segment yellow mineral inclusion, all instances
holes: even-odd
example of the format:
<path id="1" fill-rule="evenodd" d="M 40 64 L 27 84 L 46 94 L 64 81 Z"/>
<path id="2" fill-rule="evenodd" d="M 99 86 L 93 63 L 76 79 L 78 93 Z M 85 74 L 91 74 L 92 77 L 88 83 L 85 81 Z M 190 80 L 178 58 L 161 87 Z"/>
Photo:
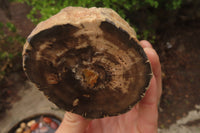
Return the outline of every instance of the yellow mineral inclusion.
<path id="1" fill-rule="evenodd" d="M 58 82 L 58 80 L 57 75 L 53 74 L 46 74 L 46 79 L 48 84 L 57 84 Z"/>
<path id="2" fill-rule="evenodd" d="M 88 69 L 84 69 L 83 72 L 86 83 L 88 84 L 90 88 L 93 88 L 95 84 L 97 81 L 98 77 L 98 73 L 95 72 L 95 71 Z"/>

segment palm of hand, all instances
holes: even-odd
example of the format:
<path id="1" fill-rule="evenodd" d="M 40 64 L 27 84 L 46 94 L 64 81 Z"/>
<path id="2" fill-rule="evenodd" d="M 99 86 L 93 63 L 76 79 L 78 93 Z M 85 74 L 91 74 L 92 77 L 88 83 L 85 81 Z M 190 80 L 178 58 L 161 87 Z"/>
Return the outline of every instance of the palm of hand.
<path id="1" fill-rule="evenodd" d="M 157 128 L 157 116 L 158 118 L 157 111 L 157 102 L 153 103 L 144 103 L 146 102 L 145 99 L 139 103 L 130 111 L 125 114 L 119 116 L 113 117 L 109 117 L 101 119 L 99 119 L 91 121 L 87 129 L 86 128 L 86 133 L 152 133 L 156 132 Z M 149 92 L 146 93 L 153 93 L 154 92 L 150 92 L 151 90 Z M 152 82 L 151 85 L 152 87 Z"/>

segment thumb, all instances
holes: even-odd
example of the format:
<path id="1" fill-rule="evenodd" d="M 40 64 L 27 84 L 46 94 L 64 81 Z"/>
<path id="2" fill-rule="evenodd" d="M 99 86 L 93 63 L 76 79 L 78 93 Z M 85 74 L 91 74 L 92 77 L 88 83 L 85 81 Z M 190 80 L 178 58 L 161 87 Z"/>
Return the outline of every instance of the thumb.
<path id="1" fill-rule="evenodd" d="M 87 120 L 82 117 L 82 116 L 68 112 L 66 112 L 62 121 L 59 127 L 56 132 L 57 133 L 83 133 L 88 125 L 90 121 L 91 120 Z"/>

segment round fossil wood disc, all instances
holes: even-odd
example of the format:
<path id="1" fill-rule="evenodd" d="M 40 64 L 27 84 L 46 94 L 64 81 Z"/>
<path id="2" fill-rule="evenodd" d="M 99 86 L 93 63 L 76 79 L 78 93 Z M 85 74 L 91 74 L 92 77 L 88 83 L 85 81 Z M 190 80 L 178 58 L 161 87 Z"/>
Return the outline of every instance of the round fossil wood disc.
<path id="1" fill-rule="evenodd" d="M 99 118 L 107 116 L 112 116 L 127 112 L 129 110 L 143 97 L 145 92 L 149 85 L 150 80 L 152 76 L 151 67 L 148 59 L 138 41 L 135 32 L 117 13 L 110 9 L 104 8 L 93 8 L 71 7 L 67 7 L 54 16 L 45 21 L 41 22 L 32 32 L 29 36 L 24 46 L 23 55 L 23 67 L 27 75 L 32 82 L 36 84 L 39 89 L 53 102 L 59 107 L 64 109 L 81 115 L 87 118 Z"/>

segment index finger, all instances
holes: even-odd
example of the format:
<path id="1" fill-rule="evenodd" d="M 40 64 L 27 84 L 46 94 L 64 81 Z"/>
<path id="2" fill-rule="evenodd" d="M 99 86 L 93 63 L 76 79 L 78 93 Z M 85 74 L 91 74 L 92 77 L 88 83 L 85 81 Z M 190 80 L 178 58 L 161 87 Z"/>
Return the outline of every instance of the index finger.
<path id="1" fill-rule="evenodd" d="M 145 52 L 146 53 L 151 65 L 152 71 L 156 81 L 158 89 L 158 98 L 159 100 L 162 92 L 162 86 L 161 71 L 161 66 L 158 54 L 156 52 L 153 48 L 151 44 L 147 41 L 146 40 L 142 40 L 141 42 L 140 40 L 140 44 L 143 48 Z"/>

